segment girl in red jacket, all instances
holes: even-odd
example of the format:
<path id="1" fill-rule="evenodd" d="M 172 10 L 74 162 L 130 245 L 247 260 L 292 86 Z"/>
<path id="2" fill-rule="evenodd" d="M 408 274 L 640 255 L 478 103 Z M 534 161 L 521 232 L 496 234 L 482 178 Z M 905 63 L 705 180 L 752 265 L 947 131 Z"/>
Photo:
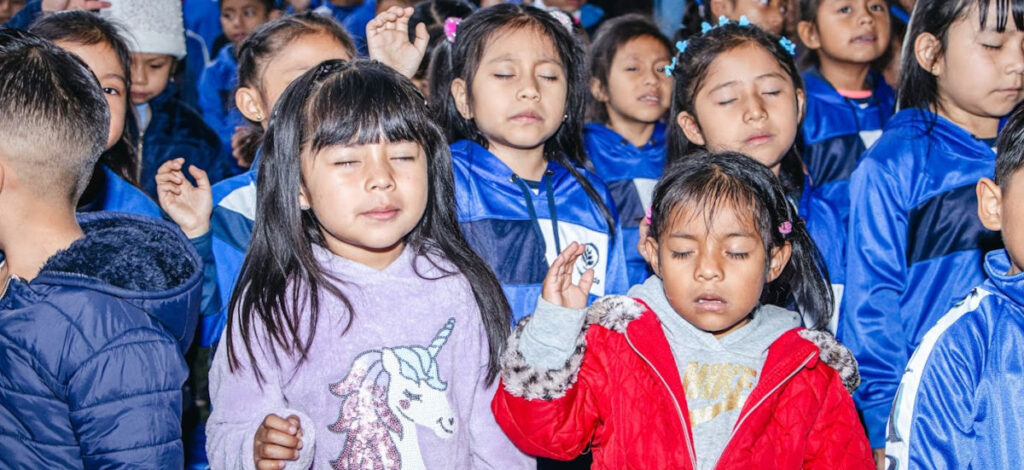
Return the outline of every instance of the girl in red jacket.
<path id="1" fill-rule="evenodd" d="M 550 267 L 536 313 L 516 326 L 502 364 L 502 385 L 491 406 L 500 425 L 522 451 L 554 459 L 572 459 L 591 444 L 595 469 L 652 468 L 703 469 L 873 468 L 869 446 L 848 392 L 859 382 L 853 357 L 826 332 L 802 329 L 800 324 L 825 325 L 831 313 L 831 297 L 821 257 L 773 173 L 750 157 L 735 153 L 710 154 L 700 149 L 671 167 L 655 189 L 647 251 L 655 275 L 623 296 L 607 296 L 584 309 L 593 275 L 579 259 L 586 248 L 573 243 Z"/>

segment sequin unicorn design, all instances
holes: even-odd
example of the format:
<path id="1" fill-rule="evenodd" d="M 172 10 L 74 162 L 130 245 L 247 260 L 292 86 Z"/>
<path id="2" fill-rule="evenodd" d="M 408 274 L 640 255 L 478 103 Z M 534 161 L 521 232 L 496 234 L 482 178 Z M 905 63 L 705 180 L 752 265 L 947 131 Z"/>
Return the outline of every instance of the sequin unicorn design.
<path id="1" fill-rule="evenodd" d="M 340 415 L 336 423 L 328 427 L 330 431 L 346 434 L 346 441 L 339 457 L 331 462 L 332 468 L 340 470 L 359 469 L 402 470 L 425 468 L 418 442 L 419 427 L 427 428 L 443 439 L 451 438 L 456 429 L 456 419 L 445 394 L 447 383 L 441 381 L 436 357 L 449 338 L 455 325 L 455 319 L 451 317 L 427 347 L 405 346 L 366 352 L 357 357 L 346 378 L 330 387 L 331 392 L 342 399 Z"/>

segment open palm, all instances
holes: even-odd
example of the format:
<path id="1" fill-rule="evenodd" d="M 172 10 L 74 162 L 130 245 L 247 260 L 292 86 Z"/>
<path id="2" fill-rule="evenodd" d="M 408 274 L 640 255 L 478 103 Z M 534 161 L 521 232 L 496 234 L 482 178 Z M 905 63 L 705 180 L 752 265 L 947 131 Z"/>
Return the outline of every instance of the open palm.
<path id="1" fill-rule="evenodd" d="M 542 284 L 542 297 L 547 301 L 555 305 L 573 309 L 581 309 L 586 307 L 591 287 L 593 283 L 595 274 L 593 269 L 589 269 L 581 275 L 578 284 L 573 284 L 572 279 L 577 259 L 585 252 L 585 247 L 577 242 L 573 242 L 553 261 Z"/>
<path id="2" fill-rule="evenodd" d="M 406 8 L 392 7 L 377 16 L 367 24 L 366 30 L 367 38 L 367 46 L 370 58 L 377 60 L 393 68 L 408 78 L 412 78 L 418 70 L 420 64 L 424 57 L 429 39 L 426 26 L 421 23 L 417 25 L 415 32 L 415 42 L 410 42 L 408 34 L 410 20 L 414 10 L 411 6 Z"/>
<path id="3" fill-rule="evenodd" d="M 181 158 L 165 162 L 159 169 L 156 178 L 158 198 L 161 207 L 182 230 L 190 238 L 195 238 L 209 231 L 209 223 L 212 210 L 212 195 L 210 183 L 206 173 L 193 165 L 187 169 L 197 183 L 193 185 L 186 179 L 182 169 L 185 160 Z"/>

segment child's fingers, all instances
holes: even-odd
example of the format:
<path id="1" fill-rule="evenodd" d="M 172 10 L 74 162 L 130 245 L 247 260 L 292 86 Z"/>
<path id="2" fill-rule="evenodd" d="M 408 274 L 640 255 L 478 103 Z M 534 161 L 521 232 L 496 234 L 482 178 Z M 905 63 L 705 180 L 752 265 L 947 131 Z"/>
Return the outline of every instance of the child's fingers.
<path id="1" fill-rule="evenodd" d="M 280 460 L 276 460 L 258 459 L 256 465 L 257 470 L 281 470 L 285 468 L 286 462 Z"/>
<path id="2" fill-rule="evenodd" d="M 425 23 L 420 23 L 416 25 L 415 33 L 415 37 L 414 46 L 418 51 L 425 52 L 429 42 L 429 34 L 426 27 Z"/>
<path id="3" fill-rule="evenodd" d="M 180 169 L 184 162 L 184 158 L 179 158 L 165 161 L 158 169 L 157 174 L 173 171 L 180 170 Z"/>
<path id="4" fill-rule="evenodd" d="M 297 436 L 284 431 L 274 429 L 270 429 L 263 435 L 263 442 L 264 446 L 271 444 L 285 448 L 292 449 L 296 449 L 301 441 Z M 271 457 L 274 458 L 281 458 L 279 457 Z"/>
<path id="5" fill-rule="evenodd" d="M 268 430 L 276 430 L 295 435 L 299 426 L 291 421 L 274 414 L 268 414 L 265 418 L 262 424 L 262 427 Z"/>
<path id="6" fill-rule="evenodd" d="M 291 448 L 268 443 L 264 443 L 260 448 L 260 460 L 266 459 L 279 460 L 296 460 L 298 457 L 298 452 L 295 448 Z"/>
<path id="7" fill-rule="evenodd" d="M 579 289 L 585 293 L 589 293 L 593 284 L 595 276 L 595 272 L 593 269 L 589 269 L 582 274 L 579 283 Z"/>
<path id="8" fill-rule="evenodd" d="M 196 182 L 196 187 L 201 189 L 205 189 L 210 188 L 210 182 L 208 176 L 206 172 L 200 168 L 193 165 L 190 165 L 188 170 Z"/>
<path id="9" fill-rule="evenodd" d="M 179 185 L 183 182 L 180 172 L 174 171 L 165 172 L 159 173 L 155 176 L 155 180 L 158 185 L 165 184 Z"/>

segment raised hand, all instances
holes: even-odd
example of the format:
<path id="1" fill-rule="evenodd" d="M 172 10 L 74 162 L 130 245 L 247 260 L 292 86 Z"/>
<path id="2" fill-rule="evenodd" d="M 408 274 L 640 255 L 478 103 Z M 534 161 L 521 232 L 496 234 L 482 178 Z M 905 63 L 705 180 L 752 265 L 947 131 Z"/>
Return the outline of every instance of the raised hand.
<path id="1" fill-rule="evenodd" d="M 156 177 L 158 199 L 161 207 L 182 230 L 190 238 L 195 238 L 209 232 L 210 219 L 212 212 L 212 193 L 210 183 L 206 173 L 193 165 L 187 169 L 197 183 L 194 187 L 186 178 L 182 170 L 185 160 L 178 158 L 164 163 L 158 170 Z"/>
<path id="2" fill-rule="evenodd" d="M 377 60 L 393 68 L 408 78 L 412 78 L 417 71 L 424 57 L 429 39 L 426 27 L 423 23 L 418 24 L 415 31 L 415 42 L 409 43 L 408 31 L 409 21 L 414 11 L 412 7 L 403 8 L 395 6 L 381 13 L 368 23 L 366 28 L 368 52 L 371 59 Z"/>
<path id="3" fill-rule="evenodd" d="M 590 290 L 594 280 L 595 273 L 593 269 L 589 269 L 581 275 L 578 284 L 573 284 L 572 279 L 577 259 L 585 252 L 585 247 L 577 242 L 573 242 L 557 257 L 551 265 L 542 284 L 542 297 L 547 301 L 553 304 L 572 309 L 586 308 Z"/>
<path id="4" fill-rule="evenodd" d="M 257 470 L 279 470 L 284 468 L 287 462 L 297 460 L 299 456 L 299 451 L 302 447 L 302 432 L 300 419 L 293 415 L 286 419 L 274 414 L 267 414 L 254 436 L 253 456 Z"/>

